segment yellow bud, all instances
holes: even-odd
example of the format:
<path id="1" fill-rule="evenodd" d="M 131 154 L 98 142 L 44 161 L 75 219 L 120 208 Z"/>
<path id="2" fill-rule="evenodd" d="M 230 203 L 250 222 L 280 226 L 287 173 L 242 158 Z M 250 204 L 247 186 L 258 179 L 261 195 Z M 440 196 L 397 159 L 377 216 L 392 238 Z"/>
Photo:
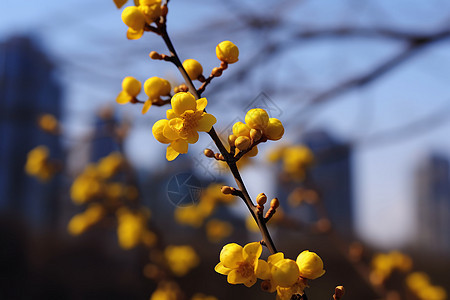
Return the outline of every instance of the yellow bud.
<path id="1" fill-rule="evenodd" d="M 186 71 L 188 75 L 191 80 L 195 80 L 199 78 L 200 75 L 202 75 L 203 71 L 202 65 L 197 61 L 193 59 L 188 59 L 183 62 L 183 66 Z"/>
<path id="2" fill-rule="evenodd" d="M 54 132 L 57 130 L 58 126 L 58 122 L 56 118 L 53 115 L 49 114 L 45 114 L 41 116 L 38 121 L 39 127 L 43 130 L 47 132 Z"/>
<path id="3" fill-rule="evenodd" d="M 250 135 L 250 127 L 249 127 L 245 124 L 242 122 L 236 122 L 233 126 L 232 130 L 234 135 L 237 137 L 241 136 L 245 136 L 249 137 Z"/>
<path id="4" fill-rule="evenodd" d="M 152 77 L 148 79 L 147 79 L 144 84 L 144 90 L 148 97 L 153 100 L 153 99 L 157 99 L 163 96 L 169 95 L 171 90 L 171 86 L 169 82 L 166 80 L 162 78 L 156 77 Z"/>
<path id="5" fill-rule="evenodd" d="M 235 145 L 239 150 L 243 151 L 248 149 L 251 145 L 251 141 L 248 137 L 244 136 L 238 136 L 235 141 Z"/>
<path id="6" fill-rule="evenodd" d="M 141 82 L 134 78 L 135 77 L 127 76 L 129 77 L 125 77 L 122 82 L 122 89 L 129 95 L 133 97 L 135 97 L 140 93 L 141 89 Z"/>
<path id="7" fill-rule="evenodd" d="M 267 126 L 269 122 L 269 117 L 266 111 L 262 109 L 258 108 L 256 108 L 248 111 L 245 117 L 245 121 L 247 125 L 251 128 L 255 129 L 264 130 Z"/>
<path id="8" fill-rule="evenodd" d="M 326 272 L 323 269 L 323 261 L 316 253 L 305 250 L 298 256 L 296 261 L 300 271 L 300 276 L 304 278 L 311 279 L 315 279 L 321 276 Z"/>
<path id="9" fill-rule="evenodd" d="M 264 130 L 264 134 L 268 139 L 273 140 L 280 140 L 284 133 L 284 128 L 280 120 L 279 120 L 275 118 L 269 118 L 269 121 L 267 126 Z"/>
<path id="10" fill-rule="evenodd" d="M 161 1 L 155 1 L 143 0 L 145 1 L 141 1 L 141 6 L 140 4 L 139 8 L 142 12 L 146 18 L 149 23 L 151 23 L 160 17 L 162 13 L 161 6 Z"/>
<path id="11" fill-rule="evenodd" d="M 180 115 L 186 111 L 186 110 L 190 110 L 195 111 L 197 106 L 197 103 L 193 95 L 187 92 L 179 92 L 172 97 L 171 102 L 172 107 L 175 114 Z"/>
<path id="12" fill-rule="evenodd" d="M 216 54 L 218 59 L 225 62 L 230 64 L 238 61 L 239 54 L 239 50 L 237 46 L 231 42 L 229 41 L 223 41 L 216 46 Z"/>
<path id="13" fill-rule="evenodd" d="M 267 199 L 267 197 L 264 193 L 260 193 L 260 195 L 259 193 L 256 199 L 257 203 L 257 204 L 262 206 L 266 203 Z"/>
<path id="14" fill-rule="evenodd" d="M 172 141 L 168 139 L 163 135 L 164 127 L 168 125 L 169 121 L 167 119 L 163 119 L 156 122 L 155 123 L 152 128 L 152 132 L 156 140 L 157 140 L 162 143 L 167 144 L 171 142 Z"/>
<path id="15" fill-rule="evenodd" d="M 250 132 L 250 138 L 254 141 L 259 141 L 262 136 L 262 132 L 259 130 L 255 129 L 251 129 Z"/>
<path id="16" fill-rule="evenodd" d="M 140 11 L 138 7 L 134 6 L 129 6 L 124 9 L 121 16 L 123 21 L 126 25 L 134 30 L 138 31 L 142 30 L 146 22 L 144 14 Z"/>
<path id="17" fill-rule="evenodd" d="M 299 267 L 294 260 L 288 259 L 283 259 L 279 261 L 272 267 L 271 272 L 273 280 L 281 287 L 289 287 L 293 285 L 298 279 L 300 275 Z"/>
<path id="18" fill-rule="evenodd" d="M 230 146 L 235 146 L 235 141 L 237 137 L 233 134 L 231 135 L 229 135 L 228 138 L 228 142 Z"/>

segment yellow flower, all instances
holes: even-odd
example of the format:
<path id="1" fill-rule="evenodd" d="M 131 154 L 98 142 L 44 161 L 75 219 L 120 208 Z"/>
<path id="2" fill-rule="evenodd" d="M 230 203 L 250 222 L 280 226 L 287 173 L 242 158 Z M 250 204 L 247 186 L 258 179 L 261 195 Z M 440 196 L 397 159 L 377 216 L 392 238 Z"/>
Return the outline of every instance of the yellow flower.
<path id="1" fill-rule="evenodd" d="M 315 279 L 321 276 L 326 272 L 323 269 L 323 261 L 316 253 L 306 250 L 299 254 L 296 261 L 298 265 L 300 272 L 300 276 L 307 279 Z"/>
<path id="2" fill-rule="evenodd" d="M 143 105 L 142 114 L 146 113 L 152 105 L 153 102 L 159 100 L 163 96 L 169 96 L 171 91 L 171 87 L 170 83 L 166 80 L 162 78 L 156 77 L 151 77 L 145 81 L 144 86 L 144 90 L 148 98 Z"/>
<path id="3" fill-rule="evenodd" d="M 124 104 L 128 103 L 134 99 L 140 93 L 141 89 L 141 82 L 136 79 L 136 78 L 130 76 L 123 78 L 122 85 L 122 90 L 119 94 L 116 99 L 116 102 L 120 104 Z"/>
<path id="4" fill-rule="evenodd" d="M 150 300 L 178 300 L 182 298 L 179 288 L 174 282 L 167 282 L 163 281 L 158 284 L 158 288 L 153 292 L 150 298 Z"/>
<path id="5" fill-rule="evenodd" d="M 39 117 L 38 123 L 39 127 L 46 132 L 51 133 L 56 133 L 58 128 L 58 120 L 51 114 L 45 114 Z"/>
<path id="6" fill-rule="evenodd" d="M 296 283 L 300 274 L 299 268 L 296 262 L 290 259 L 281 259 L 274 264 L 271 269 L 271 274 L 274 281 L 278 286 L 286 288 L 291 286 Z"/>
<path id="7" fill-rule="evenodd" d="M 183 276 L 187 274 L 190 270 L 194 268 L 199 264 L 200 260 L 196 252 L 191 246 L 187 245 L 177 246 L 172 245 L 167 247 L 164 251 L 164 256 L 166 259 L 169 267 L 172 272 L 177 276 Z"/>
<path id="8" fill-rule="evenodd" d="M 250 130 L 251 128 L 249 126 L 242 122 L 236 122 L 233 126 L 232 128 L 233 134 L 237 137 L 243 136 L 250 137 Z"/>
<path id="9" fill-rule="evenodd" d="M 251 128 L 256 129 L 263 130 L 268 126 L 269 122 L 269 117 L 267 113 L 264 109 L 259 108 L 255 108 L 248 111 L 245 117 L 245 121 L 247 125 Z"/>
<path id="10" fill-rule="evenodd" d="M 25 166 L 25 171 L 29 176 L 34 176 L 43 181 L 46 181 L 52 177 L 53 173 L 53 169 L 49 162 L 49 151 L 47 147 L 43 146 L 38 146 L 30 151 L 27 156 L 27 160 Z"/>
<path id="11" fill-rule="evenodd" d="M 129 6 L 124 9 L 121 16 L 124 23 L 129 27 L 127 33 L 127 39 L 139 39 L 143 35 L 146 22 L 146 17 L 142 11 L 138 7 L 134 6 Z"/>
<path id="12" fill-rule="evenodd" d="M 214 296 L 210 296 L 199 293 L 197 293 L 192 296 L 191 300 L 217 300 L 219 299 Z"/>
<path id="13" fill-rule="evenodd" d="M 232 225 L 228 222 L 221 221 L 217 219 L 212 219 L 206 223 L 206 232 L 207 236 L 210 241 L 215 243 L 220 241 L 229 236 L 231 233 L 233 229 Z"/>
<path id="14" fill-rule="evenodd" d="M 277 140 L 281 139 L 284 133 L 284 128 L 280 120 L 279 120 L 275 118 L 269 118 L 268 124 L 266 128 L 264 130 L 264 135 L 270 140 Z"/>
<path id="15" fill-rule="evenodd" d="M 117 231 L 118 238 L 119 244 L 125 250 L 134 248 L 146 238 L 147 238 L 147 230 L 146 225 L 148 217 L 145 213 L 141 212 L 132 212 L 127 208 L 123 207 L 117 211 L 118 224 Z"/>
<path id="16" fill-rule="evenodd" d="M 186 71 L 188 75 L 191 80 L 195 80 L 199 78 L 200 75 L 202 75 L 203 71 L 202 65 L 197 61 L 193 59 L 187 59 L 183 62 L 183 66 Z"/>
<path id="17" fill-rule="evenodd" d="M 243 247 L 235 243 L 225 245 L 220 253 L 220 262 L 215 266 L 215 271 L 219 273 L 227 276 L 227 281 L 231 284 L 243 284 L 248 287 L 250 287 L 256 283 L 257 278 L 267 279 L 268 263 L 259 259 L 262 252 L 262 245 L 258 242 L 254 242 L 248 244 Z"/>
<path id="18" fill-rule="evenodd" d="M 198 131 L 206 132 L 210 131 L 212 127 L 216 122 L 216 118 L 212 115 L 204 112 L 207 102 L 206 97 L 196 100 L 192 94 L 185 92 L 181 92 L 174 95 L 171 100 L 172 109 L 167 111 L 168 122 L 160 120 L 153 126 L 152 130 L 153 134 L 158 141 L 166 144 L 170 143 L 167 149 L 166 156 L 167 160 L 172 161 L 180 154 L 187 153 L 188 149 L 188 143 L 192 144 L 197 142 L 199 137 Z"/>
<path id="19" fill-rule="evenodd" d="M 112 152 L 112 153 L 105 157 L 100 160 L 97 167 L 98 172 L 101 177 L 106 179 L 111 177 L 117 173 L 120 168 L 123 164 L 124 161 L 122 155 L 118 152 Z"/>
<path id="20" fill-rule="evenodd" d="M 162 13 L 161 4 L 161 0 L 141 0 L 139 1 L 140 3 L 139 8 L 145 16 L 147 23 L 151 23 L 155 21 L 160 17 Z"/>
<path id="21" fill-rule="evenodd" d="M 82 174 L 77 177 L 72 184 L 70 191 L 71 197 L 74 203 L 78 204 L 82 204 L 93 199 L 94 198 L 100 196 L 103 192 L 103 182 L 101 182 L 98 173 L 96 169 L 93 165 L 88 165 L 85 169 Z"/>
<path id="22" fill-rule="evenodd" d="M 218 59 L 222 61 L 230 64 L 234 63 L 238 61 L 239 54 L 239 50 L 237 46 L 231 42 L 229 41 L 223 41 L 216 46 L 216 54 Z"/>
<path id="23" fill-rule="evenodd" d="M 71 235 L 79 235 L 86 231 L 90 227 L 96 223 L 101 220 L 105 213 L 104 208 L 99 204 L 96 203 L 89 205 L 85 212 L 73 216 L 69 222 L 68 226 L 68 230 Z"/>

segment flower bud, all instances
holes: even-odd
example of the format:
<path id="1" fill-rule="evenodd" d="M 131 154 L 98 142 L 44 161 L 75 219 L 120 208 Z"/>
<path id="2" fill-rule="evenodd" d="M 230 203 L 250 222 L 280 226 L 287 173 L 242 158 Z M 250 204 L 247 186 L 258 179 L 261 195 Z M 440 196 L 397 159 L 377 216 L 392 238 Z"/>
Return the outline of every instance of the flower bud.
<path id="1" fill-rule="evenodd" d="M 233 135 L 229 135 L 228 138 L 228 142 L 231 147 L 235 146 L 235 141 L 237 137 L 236 136 L 232 134 Z"/>
<path id="2" fill-rule="evenodd" d="M 179 92 L 172 97 L 171 102 L 173 111 L 178 115 L 180 115 L 186 111 L 186 110 L 190 110 L 195 111 L 197 106 L 197 103 L 193 95 L 187 92 Z"/>
<path id="3" fill-rule="evenodd" d="M 211 71 L 212 76 L 216 77 L 220 77 L 222 75 L 223 71 L 221 68 L 215 67 L 214 69 L 213 67 L 212 73 Z"/>
<path id="4" fill-rule="evenodd" d="M 251 128 L 255 129 L 264 130 L 267 126 L 269 122 L 269 117 L 266 111 L 260 108 L 256 108 L 248 111 L 245 117 L 245 121 L 247 125 Z"/>
<path id="5" fill-rule="evenodd" d="M 216 54 L 218 59 L 225 62 L 230 64 L 238 61 L 239 54 L 239 50 L 237 46 L 231 42 L 229 41 L 223 41 L 216 46 Z"/>
<path id="6" fill-rule="evenodd" d="M 250 138 L 255 142 L 260 140 L 262 136 L 262 134 L 261 130 L 255 129 L 251 129 L 250 132 Z"/>
<path id="7" fill-rule="evenodd" d="M 283 259 L 274 264 L 271 270 L 273 280 L 281 287 L 289 287 L 293 285 L 298 279 L 300 275 L 299 267 L 294 260 L 288 259 Z"/>
<path id="8" fill-rule="evenodd" d="M 304 278 L 311 279 L 315 279 L 321 276 L 326 272 L 323 269 L 323 261 L 316 253 L 305 250 L 298 256 L 296 261 L 300 271 L 300 276 Z"/>
<path id="9" fill-rule="evenodd" d="M 249 127 L 245 124 L 242 122 L 237 122 L 233 125 L 232 129 L 233 133 L 236 137 L 242 136 L 246 136 L 249 137 L 250 135 L 250 127 Z"/>
<path id="10" fill-rule="evenodd" d="M 168 139 L 163 135 L 164 127 L 167 126 L 169 121 L 166 119 L 164 119 L 156 121 L 152 128 L 152 132 L 156 140 L 157 140 L 162 143 L 167 144 L 171 142 L 172 141 Z"/>
<path id="11" fill-rule="evenodd" d="M 188 75 L 191 80 L 195 80 L 199 78 L 200 75 L 202 75 L 203 71 L 202 65 L 197 61 L 193 59 L 188 59 L 183 62 L 183 66 L 186 71 Z"/>
<path id="12" fill-rule="evenodd" d="M 279 202 L 278 198 L 273 198 L 275 199 L 272 199 L 270 204 L 271 208 L 276 209 L 279 207 Z"/>
<path id="13" fill-rule="evenodd" d="M 233 190 L 234 189 L 229 186 L 222 186 L 221 191 L 224 194 L 229 195 L 227 194 L 232 194 Z"/>
<path id="14" fill-rule="evenodd" d="M 235 141 L 235 145 L 239 150 L 243 151 L 248 149 L 251 145 L 251 141 L 248 137 L 244 136 L 239 136 Z"/>
<path id="15" fill-rule="evenodd" d="M 146 22 L 145 17 L 141 10 L 138 7 L 134 6 L 129 6 L 124 9 L 121 16 L 122 17 L 122 21 L 129 27 L 135 30 L 142 30 Z"/>
<path id="16" fill-rule="evenodd" d="M 337 286 L 335 289 L 335 293 L 336 299 L 338 299 L 342 298 L 345 294 L 345 290 L 343 286 Z"/>
<path id="17" fill-rule="evenodd" d="M 129 95 L 133 97 L 135 97 L 140 93 L 141 89 L 141 82 L 134 78 L 135 77 L 127 76 L 129 77 L 125 77 L 122 82 L 122 89 Z"/>
<path id="18" fill-rule="evenodd" d="M 210 158 L 214 157 L 214 153 L 211 149 L 207 148 L 205 149 L 204 150 L 204 154 L 205 156 Z"/>
<path id="19" fill-rule="evenodd" d="M 144 90 L 147 95 L 150 99 L 157 99 L 163 96 L 169 95 L 171 90 L 171 86 L 169 82 L 166 80 L 162 78 L 156 77 L 152 77 L 148 79 L 147 79 L 144 84 Z"/>
<path id="20" fill-rule="evenodd" d="M 267 138 L 271 140 L 280 140 L 284 133 L 284 128 L 280 120 L 279 120 L 275 118 L 269 118 L 268 126 L 264 129 L 264 133 Z"/>
<path id="21" fill-rule="evenodd" d="M 267 199 L 267 197 L 264 193 L 260 193 L 260 195 L 259 193 L 256 199 L 256 201 L 258 205 L 262 206 L 266 203 Z"/>
<path id="22" fill-rule="evenodd" d="M 139 8 L 145 17 L 147 22 L 151 23 L 159 18 L 162 14 L 161 5 L 161 1 L 145 1 L 148 2 L 156 2 L 152 4 L 140 4 Z"/>

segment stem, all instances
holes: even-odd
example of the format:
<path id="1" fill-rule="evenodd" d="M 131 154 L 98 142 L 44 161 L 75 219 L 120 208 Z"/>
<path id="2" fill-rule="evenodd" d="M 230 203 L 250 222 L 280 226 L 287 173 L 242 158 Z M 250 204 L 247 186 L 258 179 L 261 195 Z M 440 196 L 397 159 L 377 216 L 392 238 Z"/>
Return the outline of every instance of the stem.
<path id="1" fill-rule="evenodd" d="M 248 193 L 244 183 L 237 168 L 235 160 L 226 149 L 213 127 L 208 133 L 218 148 L 220 152 L 224 157 L 239 188 L 242 192 L 245 199 L 245 203 L 251 214 L 257 223 L 261 233 L 264 243 L 272 254 L 278 253 L 266 225 L 263 216 L 259 214 L 256 214 L 256 208 L 251 199 Z M 165 43 L 173 58 L 173 62 L 181 73 L 190 91 L 196 99 L 201 98 L 192 81 L 189 77 L 179 58 L 167 32 L 167 28 L 165 22 L 157 24 L 161 35 Z"/>

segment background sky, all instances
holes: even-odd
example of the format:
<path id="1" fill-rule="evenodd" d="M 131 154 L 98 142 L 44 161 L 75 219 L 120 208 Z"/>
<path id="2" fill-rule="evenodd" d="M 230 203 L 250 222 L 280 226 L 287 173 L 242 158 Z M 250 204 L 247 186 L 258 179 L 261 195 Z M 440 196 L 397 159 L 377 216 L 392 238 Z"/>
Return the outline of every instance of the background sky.
<path id="1" fill-rule="evenodd" d="M 450 40 L 444 40 L 424 49 L 406 62 L 367 86 L 342 94 L 329 104 L 319 106 L 307 114 L 303 114 L 304 99 L 351 76 L 365 71 L 391 55 L 403 50 L 405 45 L 395 40 L 367 38 L 331 39 L 304 42 L 283 52 L 280 56 L 267 62 L 260 62 L 244 85 L 234 85 L 221 92 L 220 102 L 216 101 L 210 108 L 211 113 L 228 112 L 220 117 L 217 127 L 229 125 L 236 115 L 243 115 L 244 107 L 263 90 L 282 109 L 279 117 L 286 125 L 286 141 L 294 141 L 300 131 L 313 128 L 326 128 L 344 140 L 355 141 L 354 169 L 357 228 L 366 241 L 382 247 L 397 248 L 414 239 L 416 214 L 414 192 L 414 173 L 433 150 L 450 156 L 450 122 L 442 120 L 442 114 L 450 116 Z M 175 81 L 180 79 L 174 68 L 160 62 L 151 61 L 147 55 L 152 50 L 163 51 L 163 45 L 157 37 L 148 34 L 138 41 L 128 41 L 125 36 L 126 27 L 112 1 L 72 0 L 55 0 L 29 1 L 0 0 L 0 42 L 14 35 L 33 34 L 47 51 L 58 69 L 58 75 L 65 86 L 65 122 L 73 136 L 79 135 L 89 128 L 96 110 L 107 103 L 113 103 L 123 77 L 134 76 L 142 80 L 152 76 L 163 76 Z M 240 62 L 230 67 L 218 81 L 236 76 L 239 64 L 244 65 L 259 53 L 264 42 L 281 43 L 289 42 L 292 31 L 313 28 L 323 29 L 347 26 L 394 28 L 401 31 L 426 33 L 450 27 L 450 3 L 444 0 L 422 1 L 401 0 L 397 1 L 300 1 L 288 1 L 286 7 L 275 7 L 276 1 L 241 2 L 241 7 L 235 7 L 227 1 L 172 0 L 170 4 L 169 31 L 182 59 L 192 57 L 198 59 L 207 71 L 217 65 L 214 49 L 219 41 L 230 39 L 240 47 Z M 119 110 L 134 119 L 136 127 L 132 134 L 127 147 L 136 163 L 143 167 L 155 167 L 162 163 L 160 156 L 148 154 L 158 152 L 162 155 L 166 149 L 153 140 L 150 132 L 153 121 L 164 117 L 164 110 L 153 110 L 144 117 L 140 116 L 138 107 L 124 107 Z M 274 26 L 256 33 L 245 29 L 242 17 L 248 10 L 262 16 L 271 16 L 275 8 L 283 12 L 285 26 Z M 267 178 L 269 172 L 260 167 L 257 172 L 245 171 L 244 176 L 249 179 L 249 188 L 252 194 L 259 193 L 260 180 Z M 394 129 L 428 119 L 437 121 L 414 126 L 391 139 L 374 139 Z M 210 142 L 203 136 L 193 151 L 201 151 L 201 145 Z"/>

